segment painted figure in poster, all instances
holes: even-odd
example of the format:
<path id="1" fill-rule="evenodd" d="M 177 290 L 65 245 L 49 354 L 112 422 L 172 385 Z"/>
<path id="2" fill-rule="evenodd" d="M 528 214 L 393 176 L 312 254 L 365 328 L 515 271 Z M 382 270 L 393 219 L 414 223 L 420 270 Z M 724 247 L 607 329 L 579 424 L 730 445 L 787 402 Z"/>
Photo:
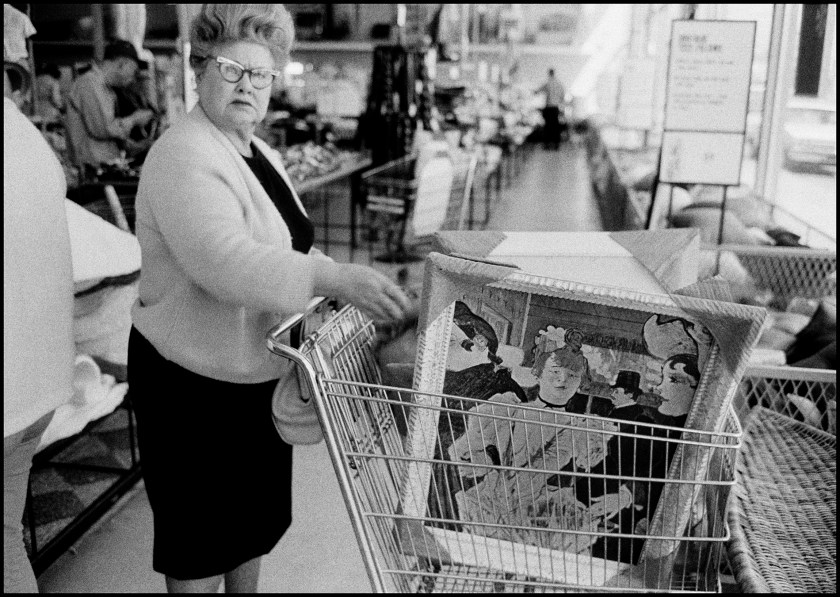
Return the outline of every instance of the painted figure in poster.
<path id="1" fill-rule="evenodd" d="M 696 355 L 690 354 L 677 354 L 668 358 L 662 365 L 662 381 L 652 390 L 663 398 L 657 409 L 656 421 L 660 424 L 674 427 L 683 428 L 699 382 L 700 374 Z"/>
<path id="2" fill-rule="evenodd" d="M 613 530 L 619 533 L 643 535 L 646 531 L 648 517 L 656 505 L 647 499 L 650 494 L 650 483 L 635 481 L 636 477 L 660 476 L 664 474 L 663 466 L 664 460 L 660 454 L 651 452 L 650 441 L 646 437 L 652 436 L 652 429 L 643 424 L 655 423 L 652 409 L 637 402 L 644 394 L 640 386 L 641 376 L 637 371 L 621 370 L 618 374 L 611 393 L 613 408 L 609 416 L 620 421 L 618 430 L 629 435 L 617 435 L 610 439 L 607 449 L 607 455 L 602 464 L 592 472 L 625 477 L 625 481 L 611 480 L 587 483 L 577 482 L 578 498 L 584 501 L 601 490 L 607 497 L 592 508 L 594 516 L 609 507 L 618 512 L 612 520 L 614 524 Z M 643 545 L 643 539 L 607 537 L 598 539 L 593 546 L 591 555 L 636 564 Z M 621 499 L 618 504 L 606 504 L 617 493 Z"/>
<path id="3" fill-rule="evenodd" d="M 653 315 L 646 321 L 643 331 L 643 338 L 648 352 L 653 356 L 663 360 L 678 354 L 696 354 L 698 368 L 702 370 L 705 366 L 713 342 L 710 333 L 702 326 L 693 323 L 683 318 L 660 315 Z"/>
<path id="4" fill-rule="evenodd" d="M 485 320 L 471 311 L 469 307 L 461 301 L 456 301 L 452 332 L 447 362 L 443 393 L 451 395 L 465 396 L 484 400 L 497 393 L 514 392 L 522 401 L 526 399 L 523 389 L 511 376 L 511 368 L 503 365 L 503 359 L 497 353 L 499 349 L 499 342 L 493 327 Z"/>
<path id="5" fill-rule="evenodd" d="M 640 372 L 623 370 L 618 373 L 615 383 L 611 386 L 611 390 L 610 394 L 612 407 L 608 415 L 609 417 L 626 420 L 636 420 L 641 416 L 645 416 L 645 412 L 643 407 L 637 404 L 637 398 L 642 392 L 640 385 L 641 379 Z"/>
<path id="6" fill-rule="evenodd" d="M 455 494 L 461 519 L 466 521 L 495 522 L 499 527 L 476 526 L 470 530 L 481 534 L 569 551 L 579 552 L 589 548 L 597 536 L 539 532 L 535 529 L 580 530 L 594 531 L 608 530 L 610 518 L 622 508 L 630 505 L 632 496 L 627 489 L 618 488 L 615 495 L 600 494 L 585 502 L 578 499 L 575 480 L 580 478 L 558 473 L 591 471 L 605 458 L 615 425 L 571 418 L 567 413 L 586 409 L 587 397 L 578 393 L 581 385 L 589 382 L 589 366 L 580 349 L 582 336 L 578 330 L 572 329 L 565 332 L 565 346 L 536 356 L 533 372 L 539 383 L 528 390 L 529 404 L 540 410 L 511 408 L 520 402 L 513 393 L 499 394 L 472 410 L 475 415 L 501 416 L 514 422 L 498 424 L 500 419 L 471 415 L 465 432 L 448 450 L 452 461 L 536 469 L 533 473 L 520 470 L 515 472 L 462 466 L 461 475 L 476 484 Z M 545 424 L 579 425 L 582 429 L 550 427 Z M 516 526 L 531 526 L 531 530 L 515 530 Z"/>
<path id="7" fill-rule="evenodd" d="M 443 392 L 486 399 L 486 403 L 468 405 L 470 415 L 459 417 L 457 432 L 452 427 L 453 416 L 447 416 L 451 433 L 439 443 L 449 461 L 466 464 L 447 468 L 448 475 L 436 475 L 437 488 L 453 488 L 445 492 L 464 530 L 482 535 L 636 564 L 644 544 L 644 537 L 665 483 L 637 480 L 641 478 L 665 478 L 677 444 L 669 440 L 681 434 L 699 382 L 701 367 L 713 345 L 707 330 L 682 318 L 653 315 L 639 328 L 639 337 L 649 354 L 616 352 L 601 345 L 584 346 L 585 335 L 579 329 L 547 326 L 534 338 L 532 375 L 536 383 L 518 391 L 489 381 L 494 371 L 507 368 L 505 363 L 472 365 L 484 368 L 482 394 L 469 393 L 460 372 L 447 371 L 447 384 L 458 379 L 460 386 L 448 385 Z M 465 328 L 476 316 L 465 306 L 456 308 L 456 325 L 470 341 L 482 325 L 473 323 L 472 338 Z M 643 387 L 641 372 L 661 363 L 661 379 Z M 610 358 L 597 375 L 592 371 L 587 355 Z M 572 530 L 592 533 L 577 535 L 552 531 Z M 666 431 L 648 426 L 653 423 L 674 428 Z M 637 537 L 613 537 L 608 533 L 620 533 Z M 583 419 L 578 413 L 603 417 Z"/>

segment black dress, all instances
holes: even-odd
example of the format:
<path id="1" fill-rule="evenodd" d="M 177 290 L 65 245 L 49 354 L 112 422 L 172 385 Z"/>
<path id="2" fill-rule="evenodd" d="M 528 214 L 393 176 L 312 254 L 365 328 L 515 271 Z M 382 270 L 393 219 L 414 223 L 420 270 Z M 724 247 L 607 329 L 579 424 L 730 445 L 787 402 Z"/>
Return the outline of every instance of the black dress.
<path id="1" fill-rule="evenodd" d="M 277 380 L 256 384 L 234 384 L 204 377 L 163 358 L 146 338 L 133 327 L 130 335 L 128 376 L 130 396 L 137 417 L 139 449 L 144 480 L 154 519 L 153 570 L 178 580 L 193 580 L 224 574 L 252 559 L 270 553 L 292 522 L 292 447 L 281 440 L 272 422 L 271 403 Z M 255 158 L 245 158 L 290 228 L 294 250 L 308 253 L 313 241 L 313 226 L 296 204 L 288 187 L 271 165 L 252 145 Z"/>

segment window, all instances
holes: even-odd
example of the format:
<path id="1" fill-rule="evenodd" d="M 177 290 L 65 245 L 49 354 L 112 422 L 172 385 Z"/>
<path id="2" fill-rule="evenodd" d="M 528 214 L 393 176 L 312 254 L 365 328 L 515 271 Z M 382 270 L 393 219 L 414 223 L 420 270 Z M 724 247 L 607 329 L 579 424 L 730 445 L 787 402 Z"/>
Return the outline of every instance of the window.
<path id="1" fill-rule="evenodd" d="M 802 237 L 801 243 L 816 247 L 836 248 L 836 5 L 799 5 L 801 9 L 798 31 L 800 35 L 795 60 L 789 61 L 796 70 L 781 79 L 788 85 L 787 101 L 778 133 L 780 156 L 776 156 L 778 167 L 767 173 L 775 178 L 773 202 L 800 218 L 804 223 L 793 220 L 786 221 L 780 216 L 776 218 L 779 223 Z"/>

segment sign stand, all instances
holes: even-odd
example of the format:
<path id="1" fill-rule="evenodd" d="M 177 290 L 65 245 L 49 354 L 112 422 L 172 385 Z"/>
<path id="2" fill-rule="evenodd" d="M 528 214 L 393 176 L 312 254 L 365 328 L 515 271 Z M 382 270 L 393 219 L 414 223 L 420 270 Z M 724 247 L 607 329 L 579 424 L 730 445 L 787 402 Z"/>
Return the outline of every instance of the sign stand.
<path id="1" fill-rule="evenodd" d="M 662 182 L 669 184 L 668 219 L 672 216 L 673 185 L 707 184 L 722 187 L 721 212 L 717 242 L 723 244 L 724 226 L 728 187 L 740 184 L 756 26 L 756 21 L 716 21 L 674 20 L 673 24 L 666 84 L 665 121 L 655 184 Z M 652 200 L 646 228 L 653 226 L 654 204 Z M 715 272 L 719 272 L 720 258 L 719 253 Z"/>

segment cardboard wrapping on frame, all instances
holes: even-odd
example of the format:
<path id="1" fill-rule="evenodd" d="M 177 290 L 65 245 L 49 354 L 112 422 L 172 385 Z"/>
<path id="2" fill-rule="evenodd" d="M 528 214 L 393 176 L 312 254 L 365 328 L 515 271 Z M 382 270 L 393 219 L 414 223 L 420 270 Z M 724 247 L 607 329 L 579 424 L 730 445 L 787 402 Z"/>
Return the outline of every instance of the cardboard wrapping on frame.
<path id="1" fill-rule="evenodd" d="M 631 289 L 651 293 L 668 293 L 697 282 L 699 262 L 699 232 L 693 229 L 671 229 L 667 230 L 618 232 L 530 232 L 468 231 L 438 232 L 434 239 L 435 250 L 444 254 L 468 258 L 508 262 L 516 265 L 527 273 L 575 282 Z"/>
<path id="2" fill-rule="evenodd" d="M 744 334 L 751 324 L 728 316 L 725 309 L 712 318 L 692 307 L 692 298 L 731 302 L 732 296 L 724 279 L 715 279 L 698 282 L 699 246 L 699 232 L 694 229 L 667 229 L 652 231 L 601 232 L 570 233 L 566 232 L 525 232 L 471 231 L 441 232 L 435 235 L 436 247 L 448 255 L 509 263 L 518 266 L 523 272 L 576 282 L 622 288 L 655 294 L 667 294 L 688 314 L 706 326 L 719 343 L 726 366 L 733 372 L 741 358 Z M 475 273 L 475 267 L 464 265 L 467 278 Z M 440 305 L 433 311 L 437 314 L 447 305 Z M 430 294 L 424 290 L 424 306 Z"/>

